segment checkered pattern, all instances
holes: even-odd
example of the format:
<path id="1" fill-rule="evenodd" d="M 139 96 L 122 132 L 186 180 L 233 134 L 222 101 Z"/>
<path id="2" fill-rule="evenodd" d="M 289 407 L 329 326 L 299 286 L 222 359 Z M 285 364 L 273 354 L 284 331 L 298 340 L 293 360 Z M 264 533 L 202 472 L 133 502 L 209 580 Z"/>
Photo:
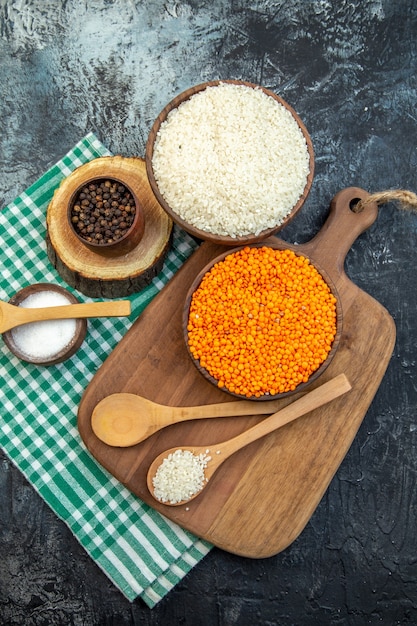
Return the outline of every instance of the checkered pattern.
<path id="1" fill-rule="evenodd" d="M 87 337 L 79 351 L 68 361 L 52 367 L 33 366 L 20 361 L 9 352 L 4 344 L 0 348 L 0 446 L 52 509 L 69 527 L 90 556 L 130 601 L 140 596 L 151 608 L 206 555 L 212 547 L 166 519 L 134 496 L 95 461 L 86 449 L 77 431 L 77 410 L 83 391 L 107 356 L 124 335 L 131 323 L 127 318 L 97 318 L 89 320 Z M 45 245 L 47 207 L 58 184 L 77 167 L 95 158 L 110 154 L 93 134 L 89 134 L 24 193 L 0 213 L 0 298 L 7 301 L 16 291 L 31 283 L 50 282 L 67 286 L 49 263 Z M 173 245 L 161 273 L 141 292 L 130 297 L 132 305 L 132 319 L 136 318 L 173 275 L 195 248 L 195 243 L 186 233 L 175 228 Z M 88 300 L 78 293 L 79 300 Z"/>

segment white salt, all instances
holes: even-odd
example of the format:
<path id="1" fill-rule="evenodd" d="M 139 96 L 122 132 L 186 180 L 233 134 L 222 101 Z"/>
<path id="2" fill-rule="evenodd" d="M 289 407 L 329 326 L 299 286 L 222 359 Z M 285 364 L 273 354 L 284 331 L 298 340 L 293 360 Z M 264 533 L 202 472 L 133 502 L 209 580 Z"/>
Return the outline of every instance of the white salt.
<path id="1" fill-rule="evenodd" d="M 47 359 L 53 357 L 71 343 L 76 331 L 76 319 L 66 319 L 64 320 L 51 320 L 29 323 L 15 328 L 11 331 L 14 343 L 19 350 L 25 355 L 30 358 Z M 67 305 L 73 303 L 64 295 L 54 291 L 49 291 L 45 290 L 30 295 L 19 304 L 20 307 L 27 308 L 38 308 Z"/>

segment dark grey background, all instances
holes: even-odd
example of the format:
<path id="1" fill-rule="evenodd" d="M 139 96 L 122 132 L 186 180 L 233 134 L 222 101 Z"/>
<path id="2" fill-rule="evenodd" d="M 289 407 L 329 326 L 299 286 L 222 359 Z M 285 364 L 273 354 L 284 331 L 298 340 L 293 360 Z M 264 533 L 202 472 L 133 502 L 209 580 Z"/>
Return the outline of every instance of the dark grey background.
<path id="1" fill-rule="evenodd" d="M 276 91 L 296 109 L 310 131 L 316 153 L 316 170 L 312 191 L 300 215 L 281 235 L 289 241 L 307 241 L 321 228 L 332 196 L 343 187 L 358 186 L 371 192 L 394 188 L 417 190 L 417 3 L 413 0 L 211 0 L 207 1 L 39 0 L 0 0 L 0 207 L 13 200 L 89 131 L 94 131 L 113 153 L 143 156 L 147 134 L 160 109 L 177 93 L 204 80 L 235 78 L 254 82 Z M 382 303 L 396 320 L 397 341 L 387 373 L 348 454 L 306 529 L 287 550 L 267 560 L 248 560 L 215 549 L 152 611 L 140 601 L 130 604 L 89 559 L 63 523 L 59 521 L 2 454 L 0 458 L 0 623 L 10 625 L 168 625 L 213 626 L 296 625 L 397 625 L 417 623 L 416 477 L 417 473 L 417 279 L 416 271 L 417 216 L 389 203 L 381 207 L 377 222 L 354 243 L 347 259 L 347 270 L 352 280 Z"/>

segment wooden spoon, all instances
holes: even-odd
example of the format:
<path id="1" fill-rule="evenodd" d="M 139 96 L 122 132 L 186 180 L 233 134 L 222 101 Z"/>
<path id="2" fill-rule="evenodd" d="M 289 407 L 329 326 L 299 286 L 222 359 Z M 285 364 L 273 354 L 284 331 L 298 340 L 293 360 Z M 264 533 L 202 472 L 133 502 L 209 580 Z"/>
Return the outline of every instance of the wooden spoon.
<path id="1" fill-rule="evenodd" d="M 131 304 L 129 300 L 122 300 L 120 301 L 86 303 L 36 308 L 31 308 L 19 306 L 0 301 L 0 333 L 3 333 L 15 327 L 28 323 L 49 320 L 97 317 L 128 316 L 131 311 Z"/>
<path id="2" fill-rule="evenodd" d="M 139 443 L 161 429 L 179 422 L 197 419 L 236 416 L 270 414 L 275 412 L 282 403 L 282 399 L 258 402 L 241 400 L 200 406 L 178 407 L 165 406 L 154 402 L 141 396 L 129 393 L 116 393 L 105 397 L 94 408 L 91 419 L 92 430 L 98 438 L 108 445 L 119 447 L 128 447 Z"/>
<path id="3" fill-rule="evenodd" d="M 190 501 L 202 492 L 215 472 L 227 458 L 243 447 L 259 439 L 305 414 L 310 412 L 338 397 L 350 390 L 351 386 L 345 375 L 341 374 L 313 390 L 251 428 L 230 439 L 212 446 L 198 446 L 173 448 L 159 454 L 149 467 L 147 478 L 147 487 L 154 498 L 164 504 L 172 506 L 180 505 Z M 195 456 L 202 455 L 205 464 L 204 471 L 204 479 L 195 492 L 189 493 L 187 498 L 180 501 L 165 501 L 155 495 L 155 488 L 154 481 L 156 473 L 165 459 L 178 450 L 189 451 Z"/>

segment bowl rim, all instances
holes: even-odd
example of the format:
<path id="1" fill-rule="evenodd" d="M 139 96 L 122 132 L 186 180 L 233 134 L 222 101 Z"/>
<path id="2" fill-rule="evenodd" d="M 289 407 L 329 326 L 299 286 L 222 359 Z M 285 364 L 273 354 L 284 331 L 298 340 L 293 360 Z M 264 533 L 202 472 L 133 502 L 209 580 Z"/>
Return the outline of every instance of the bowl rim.
<path id="1" fill-rule="evenodd" d="M 136 193 L 132 189 L 129 184 L 116 175 L 97 174 L 87 178 L 72 192 L 68 201 L 67 212 L 67 220 L 71 231 L 76 238 L 84 245 L 93 251 L 103 255 L 107 255 L 112 252 L 122 254 L 127 251 L 126 247 L 129 243 L 129 248 L 133 248 L 138 244 L 144 233 L 144 215 L 143 208 Z M 114 242 L 103 244 L 99 244 L 94 242 L 90 242 L 77 232 L 71 220 L 73 207 L 75 203 L 75 199 L 82 189 L 93 182 L 107 180 L 114 181 L 126 187 L 133 198 L 135 203 L 135 216 L 131 225 L 125 234 Z"/>
<path id="2" fill-rule="evenodd" d="M 235 247 L 241 245 L 259 242 L 278 232 L 288 225 L 302 207 L 310 192 L 313 181 L 315 168 L 314 149 L 310 135 L 305 125 L 292 106 L 281 97 L 272 91 L 260 85 L 242 80 L 230 79 L 203 82 L 185 90 L 173 98 L 161 111 L 155 120 L 148 135 L 145 151 L 145 157 L 146 169 L 150 185 L 158 201 L 174 222 L 196 238 Z M 204 90 L 208 87 L 217 86 L 223 84 L 243 85 L 255 89 L 259 89 L 282 105 L 290 112 L 301 131 L 305 139 L 309 156 L 309 170 L 304 188 L 296 203 L 281 223 L 271 228 L 265 229 L 257 235 L 253 234 L 235 237 L 215 234 L 200 229 L 188 223 L 171 208 L 160 191 L 157 183 L 152 164 L 155 141 L 161 125 L 166 119 L 169 113 L 193 95 Z"/>
<path id="3" fill-rule="evenodd" d="M 325 371 L 332 361 L 339 347 L 343 329 L 343 309 L 339 294 L 334 282 L 326 271 L 308 254 L 300 250 L 299 252 L 287 243 L 278 239 L 276 242 L 256 242 L 223 251 L 203 267 L 194 278 L 187 291 L 182 314 L 182 325 L 183 337 L 188 355 L 196 368 L 202 376 L 218 389 L 235 398 L 254 401 L 267 401 L 285 398 L 304 391 L 312 385 Z M 299 383 L 294 390 L 274 395 L 250 396 L 250 397 L 233 392 L 224 387 L 218 387 L 218 382 L 200 363 L 191 353 L 188 342 L 188 332 L 187 328 L 191 301 L 193 293 L 199 286 L 205 274 L 217 263 L 222 261 L 229 255 L 233 254 L 246 247 L 259 248 L 264 246 L 281 250 L 289 249 L 297 255 L 307 258 L 314 267 L 320 274 L 329 287 L 336 300 L 336 334 L 329 352 L 325 360 L 312 374 L 306 382 Z"/>
<path id="4" fill-rule="evenodd" d="M 8 348 L 17 358 L 30 364 L 47 366 L 57 364 L 66 360 L 75 354 L 81 346 L 86 336 L 87 330 L 87 319 L 75 318 L 76 325 L 74 334 L 72 339 L 63 349 L 47 358 L 43 357 L 33 357 L 21 351 L 17 346 L 13 338 L 13 329 L 8 330 L 2 334 L 4 342 Z M 75 295 L 64 287 L 54 283 L 33 283 L 18 290 L 9 300 L 9 304 L 18 305 L 28 297 L 34 293 L 45 291 L 52 291 L 62 294 L 68 299 L 70 304 L 77 304 L 81 301 Z"/>

